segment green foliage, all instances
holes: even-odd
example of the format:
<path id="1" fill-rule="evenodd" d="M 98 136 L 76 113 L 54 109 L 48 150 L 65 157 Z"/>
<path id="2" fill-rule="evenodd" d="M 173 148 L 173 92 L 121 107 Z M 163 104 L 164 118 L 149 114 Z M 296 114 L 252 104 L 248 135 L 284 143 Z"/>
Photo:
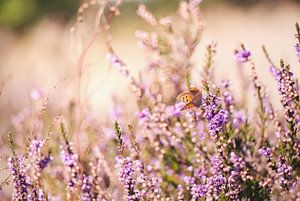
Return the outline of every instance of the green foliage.
<path id="1" fill-rule="evenodd" d="M 121 147 L 123 146 L 123 141 L 121 137 L 122 136 L 121 129 L 118 122 L 116 121 L 115 120 L 114 129 L 115 133 L 118 139 L 118 146 Z"/>
<path id="2" fill-rule="evenodd" d="M 73 16 L 76 12 L 77 8 L 79 4 L 79 0 L 2 0 L 0 3 L 0 26 L 6 27 L 17 30 L 25 28 L 35 22 L 44 17 L 49 17 L 58 16 L 62 19 L 66 20 Z"/>
<path id="3" fill-rule="evenodd" d="M 244 185 L 245 185 L 245 189 L 242 192 L 240 197 L 247 198 L 250 200 L 258 200 L 262 201 L 266 200 L 270 200 L 269 194 L 267 190 L 259 185 L 259 181 L 258 179 L 255 179 L 251 180 L 247 180 Z"/>
<path id="4" fill-rule="evenodd" d="M 14 27 L 21 26 L 19 25 L 27 23 L 33 19 L 36 12 L 36 2 L 33 0 L 25 0 L 27 1 L 21 0 L 5 0 L 0 3 L 0 25 L 2 25 Z"/>
<path id="5" fill-rule="evenodd" d="M 8 135 L 9 146 L 13 154 L 14 157 L 16 155 L 14 143 L 12 135 L 12 132 L 9 132 Z"/>
<path id="6" fill-rule="evenodd" d="M 160 35 L 158 37 L 158 41 L 159 53 L 162 55 L 168 55 L 171 51 L 171 47 L 167 38 Z"/>
<path id="7" fill-rule="evenodd" d="M 165 153 L 163 158 L 164 160 L 164 165 L 168 166 L 176 172 L 179 172 L 180 170 L 180 164 L 178 160 L 179 157 L 177 155 L 176 150 L 177 149 L 173 148 L 171 149 L 167 152 Z"/>
<path id="8" fill-rule="evenodd" d="M 223 194 L 222 193 L 219 197 L 219 200 L 222 201 L 230 201 L 231 200 L 230 197 Z"/>

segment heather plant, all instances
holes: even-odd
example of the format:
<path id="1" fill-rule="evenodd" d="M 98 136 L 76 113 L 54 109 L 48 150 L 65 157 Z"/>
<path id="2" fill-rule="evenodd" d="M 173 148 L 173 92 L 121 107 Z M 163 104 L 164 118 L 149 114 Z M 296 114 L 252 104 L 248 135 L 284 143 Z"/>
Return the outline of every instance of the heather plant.
<path id="1" fill-rule="evenodd" d="M 235 97 L 231 86 L 236 80 L 217 80 L 214 74 L 215 65 L 214 58 L 217 53 L 217 44 L 213 41 L 207 42 L 205 55 L 200 74 L 193 78 L 194 70 L 199 67 L 192 62 L 191 58 L 201 39 L 204 23 L 200 8 L 201 0 L 192 0 L 179 2 L 178 15 L 174 16 L 158 18 L 143 4 L 138 7 L 137 14 L 153 28 L 153 32 L 136 31 L 138 46 L 147 52 L 147 63 L 140 73 L 141 77 L 134 77 L 129 68 L 113 47 L 109 31 L 113 19 L 121 14 L 119 8 L 122 2 L 96 1 L 85 2 L 79 9 L 76 25 L 71 29 L 73 35 L 80 29 L 86 12 L 91 8 L 96 7 L 95 24 L 76 61 L 77 72 L 76 97 L 66 110 L 53 115 L 48 108 L 48 98 L 39 93 L 34 93 L 35 108 L 25 110 L 13 118 L 13 127 L 7 140 L 11 151 L 5 170 L 9 176 L 3 182 L 1 187 L 7 184 L 13 187 L 12 200 L 127 200 L 131 201 L 152 200 L 300 200 L 299 184 L 300 162 L 300 103 L 298 79 L 291 70 L 291 66 L 282 61 L 274 63 L 265 46 L 263 51 L 269 64 L 269 69 L 276 83 L 281 106 L 276 108 L 269 97 L 267 89 L 256 72 L 256 67 L 250 50 L 243 44 L 232 53 L 239 67 L 247 69 L 251 72 L 249 89 L 255 96 L 254 111 L 249 110 L 249 105 Z M 132 116 L 118 115 L 116 120 L 107 115 L 110 128 L 99 131 L 101 124 L 88 118 L 88 108 L 83 104 L 82 81 L 86 68 L 84 60 L 89 49 L 99 34 L 104 34 L 108 61 L 129 81 L 128 85 L 134 93 L 137 111 L 130 112 Z M 295 45 L 297 58 L 299 58 L 300 31 L 297 23 Z M 116 101 L 112 107 L 124 108 Z M 197 105 L 193 95 L 197 90 Z M 177 95 L 185 93 L 184 99 Z"/>

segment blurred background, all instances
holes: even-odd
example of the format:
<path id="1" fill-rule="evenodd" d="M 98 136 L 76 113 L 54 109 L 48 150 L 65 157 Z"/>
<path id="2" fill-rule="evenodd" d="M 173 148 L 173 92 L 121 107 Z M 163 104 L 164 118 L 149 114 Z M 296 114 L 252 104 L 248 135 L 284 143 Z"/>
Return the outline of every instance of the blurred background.
<path id="1" fill-rule="evenodd" d="M 15 115 L 24 108 L 28 107 L 39 93 L 49 97 L 49 106 L 58 111 L 68 105 L 74 97 L 75 79 L 76 66 L 74 60 L 74 53 L 70 29 L 74 25 L 76 13 L 81 1 L 75 0 L 0 0 L 0 85 L 1 89 L 0 106 L 1 134 L 6 132 L 12 115 Z M 299 76 L 300 70 L 294 50 L 295 41 L 294 36 L 295 30 L 294 26 L 296 22 L 300 22 L 300 0 L 203 0 L 202 9 L 206 25 L 201 42 L 193 58 L 200 75 L 201 67 L 203 60 L 205 42 L 213 39 L 218 43 L 215 67 L 218 79 L 232 79 L 233 88 L 237 93 L 240 89 L 240 83 L 238 71 L 233 56 L 233 52 L 242 42 L 252 53 L 258 69 L 258 74 L 266 85 L 270 86 L 268 90 L 269 94 L 276 99 L 275 83 L 268 71 L 268 64 L 263 55 L 261 48 L 263 44 L 267 47 L 273 60 L 278 63 L 280 58 L 291 64 L 293 71 Z M 134 98 L 133 94 L 128 89 L 128 82 L 120 75 L 118 71 L 110 66 L 105 58 L 107 53 L 103 41 L 103 36 L 100 36 L 89 52 L 85 64 L 91 67 L 84 78 L 85 86 L 84 92 L 89 99 L 88 104 L 99 117 L 110 110 L 106 106 L 112 102 L 112 97 L 117 97 L 124 102 L 124 106 L 130 107 L 130 100 Z M 145 53 L 137 48 L 134 33 L 137 29 L 152 30 L 136 14 L 138 3 L 145 3 L 154 14 L 160 16 L 172 15 L 176 12 L 178 1 L 174 0 L 134 0 L 125 1 L 121 8 L 122 15 L 114 19 L 111 32 L 113 37 L 113 45 L 116 51 L 128 65 L 131 72 L 136 76 L 145 63 Z"/>

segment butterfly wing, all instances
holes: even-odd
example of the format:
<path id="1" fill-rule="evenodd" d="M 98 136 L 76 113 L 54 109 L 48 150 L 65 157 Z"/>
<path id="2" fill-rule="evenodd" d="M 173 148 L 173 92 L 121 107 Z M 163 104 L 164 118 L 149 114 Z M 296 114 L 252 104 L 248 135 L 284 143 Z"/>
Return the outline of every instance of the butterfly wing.
<path id="1" fill-rule="evenodd" d="M 192 103 L 190 103 L 192 102 L 188 103 L 181 108 L 180 111 L 186 110 L 197 107 Z"/>
<path id="2" fill-rule="evenodd" d="M 190 93 L 194 96 L 200 92 L 200 91 L 201 90 L 196 87 L 190 87 L 189 90 Z"/>
<path id="3" fill-rule="evenodd" d="M 187 104 L 188 103 L 192 101 L 193 99 L 193 97 L 191 93 L 189 92 L 184 92 L 180 94 L 179 94 L 177 98 L 178 99 L 181 101 L 182 101 Z"/>
<path id="4" fill-rule="evenodd" d="M 193 98 L 191 102 L 192 103 L 197 107 L 201 107 L 200 106 L 202 103 L 202 93 L 200 92 L 198 92 Z"/>

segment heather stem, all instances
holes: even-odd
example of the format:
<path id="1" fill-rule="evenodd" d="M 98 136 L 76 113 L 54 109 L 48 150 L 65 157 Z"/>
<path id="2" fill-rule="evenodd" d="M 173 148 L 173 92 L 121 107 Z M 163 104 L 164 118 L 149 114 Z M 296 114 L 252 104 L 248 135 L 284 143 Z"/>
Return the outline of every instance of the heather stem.
<path id="1" fill-rule="evenodd" d="M 276 67 L 276 66 L 270 57 L 270 56 L 265 46 L 263 44 L 262 49 L 264 54 L 267 60 L 271 66 Z"/>

